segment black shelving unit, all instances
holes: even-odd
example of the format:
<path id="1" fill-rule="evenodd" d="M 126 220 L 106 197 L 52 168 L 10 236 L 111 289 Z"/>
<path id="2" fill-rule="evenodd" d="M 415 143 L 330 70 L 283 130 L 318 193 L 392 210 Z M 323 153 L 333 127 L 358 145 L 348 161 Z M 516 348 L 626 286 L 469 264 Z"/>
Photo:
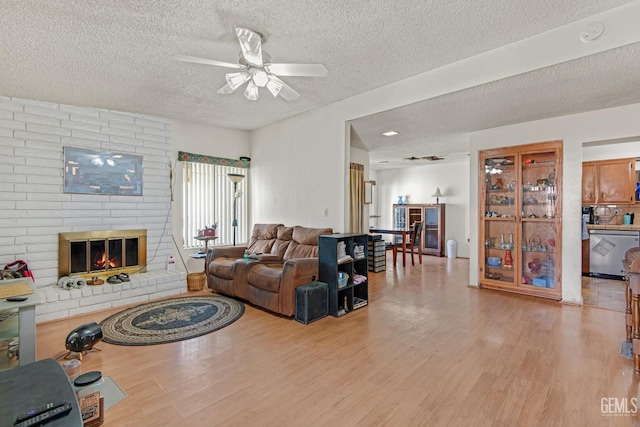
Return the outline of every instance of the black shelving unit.
<path id="1" fill-rule="evenodd" d="M 335 234 L 333 235 L 323 235 L 319 237 L 319 281 L 327 283 L 329 287 L 329 314 L 338 317 L 368 305 L 368 265 L 367 234 Z M 339 272 L 347 273 L 349 277 L 344 287 L 339 285 Z M 339 259 L 339 248 L 344 242 L 345 254 L 351 258 Z M 357 275 L 366 279 L 355 285 L 354 279 Z M 361 248 L 361 252 L 357 252 L 357 248 Z"/>

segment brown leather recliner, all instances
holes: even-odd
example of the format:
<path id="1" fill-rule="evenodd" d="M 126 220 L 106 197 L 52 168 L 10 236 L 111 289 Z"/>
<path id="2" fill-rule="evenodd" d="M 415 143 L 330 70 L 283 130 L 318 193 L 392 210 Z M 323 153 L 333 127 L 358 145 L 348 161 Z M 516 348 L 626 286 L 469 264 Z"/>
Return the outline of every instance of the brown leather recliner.
<path id="1" fill-rule="evenodd" d="M 276 241 L 278 229 L 283 227 L 283 224 L 255 224 L 252 233 L 248 246 L 234 246 L 214 247 L 209 251 L 206 262 L 209 266 L 208 286 L 215 292 L 247 300 L 249 299 L 246 276 L 249 269 L 258 260 L 243 260 L 244 250 L 248 250 L 250 254 L 270 254 Z M 281 255 L 274 259 L 282 259 L 284 250 Z"/>
<path id="2" fill-rule="evenodd" d="M 286 247 L 282 261 L 262 260 L 251 266 L 247 275 L 249 301 L 254 304 L 285 316 L 293 316 L 295 312 L 295 287 L 314 281 L 318 276 L 318 241 L 320 235 L 332 234 L 332 228 L 312 228 L 296 226 L 292 227 L 284 227 L 278 230 L 278 238 L 273 246 L 279 249 Z M 285 244 L 288 239 L 289 243 Z"/>

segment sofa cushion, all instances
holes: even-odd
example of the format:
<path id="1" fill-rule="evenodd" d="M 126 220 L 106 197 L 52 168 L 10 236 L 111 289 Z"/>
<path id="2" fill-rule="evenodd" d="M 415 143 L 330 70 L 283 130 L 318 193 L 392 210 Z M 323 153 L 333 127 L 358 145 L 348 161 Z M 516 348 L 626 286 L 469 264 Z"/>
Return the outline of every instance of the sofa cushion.
<path id="1" fill-rule="evenodd" d="M 311 228 L 298 226 L 294 226 L 292 237 L 293 241 L 289 245 L 284 255 L 284 259 L 287 260 L 295 258 L 303 258 L 318 257 L 318 237 L 321 235 L 332 234 L 332 228 Z"/>
<path id="2" fill-rule="evenodd" d="M 283 264 L 275 264 L 261 265 L 263 264 L 252 267 L 249 271 L 247 278 L 249 283 L 253 286 L 273 292 L 279 293 Z"/>
<path id="3" fill-rule="evenodd" d="M 277 234 L 277 238 L 271 250 L 271 254 L 279 256 L 281 259 L 284 258 L 285 253 L 292 240 L 293 231 L 294 227 L 283 227 L 278 228 Z"/>
<path id="4" fill-rule="evenodd" d="M 210 264 L 209 269 L 209 273 L 222 278 L 229 279 L 234 279 L 234 265 L 235 259 L 233 258 L 220 257 L 213 260 Z"/>
<path id="5" fill-rule="evenodd" d="M 283 224 L 255 224 L 252 233 L 249 244 L 247 248 L 249 253 L 253 254 L 262 253 L 270 253 L 277 237 L 277 233 L 279 228 L 283 227 Z"/>

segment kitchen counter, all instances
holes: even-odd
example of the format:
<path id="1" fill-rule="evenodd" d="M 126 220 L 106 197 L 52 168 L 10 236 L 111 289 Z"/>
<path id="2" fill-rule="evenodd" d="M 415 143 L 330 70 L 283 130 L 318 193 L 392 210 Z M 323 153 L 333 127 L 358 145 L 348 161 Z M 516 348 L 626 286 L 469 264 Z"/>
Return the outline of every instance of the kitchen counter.
<path id="1" fill-rule="evenodd" d="M 640 231 L 640 224 L 623 225 L 621 224 L 587 224 L 587 230 L 612 230 L 633 231 Z"/>

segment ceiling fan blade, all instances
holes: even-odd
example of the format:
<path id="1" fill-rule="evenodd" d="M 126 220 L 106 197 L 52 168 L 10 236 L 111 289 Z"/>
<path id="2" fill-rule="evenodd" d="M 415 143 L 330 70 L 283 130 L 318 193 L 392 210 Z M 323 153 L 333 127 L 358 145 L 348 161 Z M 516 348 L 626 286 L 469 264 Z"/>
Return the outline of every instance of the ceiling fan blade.
<path id="1" fill-rule="evenodd" d="M 261 67 L 263 66 L 262 52 L 261 47 L 261 36 L 257 33 L 245 28 L 236 28 L 236 32 L 242 51 L 244 57 L 247 63 L 254 66 Z"/>
<path id="2" fill-rule="evenodd" d="M 297 100 L 300 96 L 300 94 L 288 85 L 279 79 L 275 76 L 271 75 L 269 79 L 273 80 L 282 85 L 282 87 L 279 92 L 279 95 L 287 101 L 292 101 Z"/>
<path id="3" fill-rule="evenodd" d="M 243 65 L 214 60 L 205 58 L 197 57 L 186 55 L 177 54 L 173 55 L 173 59 L 178 61 L 194 63 L 202 64 L 207 65 L 211 65 L 237 69 L 241 68 L 245 68 Z"/>
<path id="4" fill-rule="evenodd" d="M 269 64 L 266 68 L 272 73 L 281 76 L 298 76 L 319 77 L 323 77 L 327 76 L 328 72 L 327 68 L 322 64 L 294 64 L 276 63 L 274 64 Z"/>
<path id="5" fill-rule="evenodd" d="M 219 94 L 230 94 L 234 92 L 235 90 L 231 88 L 229 84 L 225 84 L 224 86 L 220 88 L 217 92 Z"/>

